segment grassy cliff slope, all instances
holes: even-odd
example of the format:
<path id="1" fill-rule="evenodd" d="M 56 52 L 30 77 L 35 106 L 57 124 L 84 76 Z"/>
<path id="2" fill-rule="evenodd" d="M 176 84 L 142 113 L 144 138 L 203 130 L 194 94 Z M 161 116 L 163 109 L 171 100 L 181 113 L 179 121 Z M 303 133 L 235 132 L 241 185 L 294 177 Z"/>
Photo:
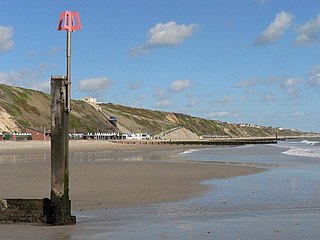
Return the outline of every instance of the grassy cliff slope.
<path id="1" fill-rule="evenodd" d="M 2 131 L 23 131 L 24 127 L 45 127 L 50 130 L 51 122 L 51 96 L 42 92 L 0 84 L 0 110 L 3 114 L 5 113 L 11 121 L 12 125 L 17 127 L 9 127 L 8 124 L 4 124 Z M 70 114 L 70 119 L 69 123 L 70 131 L 84 132 L 111 131 L 117 131 L 117 129 L 113 126 L 99 113 L 92 107 L 82 101 L 76 100 L 72 100 L 72 111 Z M 0 122 L 5 120 L 0 118 Z M 7 118 L 5 122 L 10 122 Z"/>
<path id="2" fill-rule="evenodd" d="M 180 113 L 175 113 L 127 107 L 110 103 L 100 105 L 102 113 L 98 112 L 95 108 L 84 102 L 79 100 L 72 100 L 72 111 L 70 114 L 70 132 L 111 132 L 115 131 L 124 132 L 147 132 L 152 135 L 156 135 L 165 132 L 171 132 L 180 129 L 186 129 L 191 132 L 200 136 L 206 134 L 221 136 L 238 137 L 255 137 L 274 136 L 289 136 L 301 134 L 299 132 L 287 130 L 280 130 L 273 128 L 259 127 L 242 127 L 236 124 L 231 124 L 195 117 Z M 38 91 L 0 84 L 0 131 L 23 131 L 24 127 L 45 127 L 49 129 L 51 125 L 51 115 L 50 110 L 51 100 L 50 95 Z M 112 116 L 116 116 L 118 121 L 115 128 L 107 119 Z"/>
<path id="3" fill-rule="evenodd" d="M 109 116 L 118 116 L 118 127 L 124 129 L 130 130 L 132 132 L 148 132 L 155 135 L 165 131 L 169 131 L 181 128 L 185 128 L 200 136 L 205 135 L 227 136 L 232 137 L 275 137 L 276 135 L 281 136 L 291 136 L 301 134 L 299 132 L 288 130 L 280 130 L 275 128 L 261 127 L 243 127 L 238 124 L 225 123 L 213 120 L 195 117 L 180 113 L 176 113 L 156 111 L 138 108 L 133 108 L 109 103 L 100 105 L 104 113 Z"/>

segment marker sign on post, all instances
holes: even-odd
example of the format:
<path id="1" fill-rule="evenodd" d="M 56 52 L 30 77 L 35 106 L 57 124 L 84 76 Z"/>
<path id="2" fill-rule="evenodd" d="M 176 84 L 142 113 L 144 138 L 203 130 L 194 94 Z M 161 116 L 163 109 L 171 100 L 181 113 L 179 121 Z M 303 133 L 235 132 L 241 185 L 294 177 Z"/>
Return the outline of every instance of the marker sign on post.
<path id="1" fill-rule="evenodd" d="M 60 14 L 60 16 L 58 26 L 58 31 L 66 30 L 67 32 L 67 46 L 66 50 L 67 64 L 67 88 L 66 95 L 67 93 L 66 100 L 66 110 L 68 114 L 71 110 L 71 85 L 70 87 L 71 81 L 71 32 L 82 29 L 81 28 L 81 24 L 79 14 L 78 12 L 65 11 Z"/>

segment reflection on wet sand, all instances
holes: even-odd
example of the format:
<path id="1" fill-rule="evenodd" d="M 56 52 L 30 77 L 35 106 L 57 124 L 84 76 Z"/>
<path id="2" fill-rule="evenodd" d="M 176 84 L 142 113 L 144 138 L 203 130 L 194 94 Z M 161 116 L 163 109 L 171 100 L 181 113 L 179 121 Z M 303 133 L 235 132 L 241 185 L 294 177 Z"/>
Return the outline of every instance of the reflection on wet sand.
<path id="1" fill-rule="evenodd" d="M 279 164 L 273 163 L 267 163 L 249 162 L 245 162 L 227 161 L 213 161 L 209 160 L 207 161 L 197 161 L 195 162 L 199 162 L 211 164 L 222 164 L 226 165 L 243 166 L 253 167 L 266 168 L 278 168 L 279 166 Z"/>
<path id="2" fill-rule="evenodd" d="M 182 154 L 174 155 L 180 151 L 147 151 L 139 150 L 127 151 L 77 152 L 71 154 L 73 166 L 81 168 L 81 174 L 75 174 L 73 178 L 82 188 L 90 190 L 90 203 L 96 200 L 97 206 L 102 209 L 75 211 L 79 223 L 71 228 L 51 228 L 35 226 L 13 225 L 12 229 L 0 224 L 0 239 L 8 239 L 14 237 L 20 239 L 136 239 L 245 239 L 318 239 L 320 234 L 319 223 L 320 201 L 319 180 L 320 163 L 318 158 L 308 158 L 296 156 L 289 156 L 281 153 L 286 150 L 267 146 L 253 146 L 240 148 L 216 148 L 186 151 Z M 188 200 L 168 202 L 164 201 L 149 205 L 142 205 L 138 201 L 136 206 L 128 208 L 103 206 L 102 198 L 92 199 L 96 192 L 93 184 L 98 178 L 112 175 L 118 178 L 113 182 L 108 179 L 103 182 L 99 181 L 98 193 L 104 192 L 108 195 L 113 195 L 112 190 L 129 189 L 130 184 L 142 177 L 142 181 L 137 185 L 142 186 L 150 183 L 150 179 L 157 177 L 154 186 L 160 185 L 160 180 L 165 180 L 170 172 L 175 177 L 182 173 L 187 180 L 192 174 L 198 173 L 197 165 L 200 161 L 201 171 L 211 169 L 203 182 L 207 187 L 205 192 L 200 192 L 195 197 L 183 198 Z M 258 174 L 246 175 L 239 177 L 212 180 L 213 176 L 211 170 L 216 170 L 218 174 L 230 171 L 228 167 L 235 168 L 261 167 L 269 169 Z M 42 157 L 26 155 L 25 157 L 17 156 L 8 159 L 0 155 L 0 162 L 6 161 L 15 163 L 32 161 Z M 143 199 L 150 199 L 154 197 L 149 190 L 138 189 L 136 184 L 132 193 Z M 194 183 L 183 180 L 176 190 L 185 189 Z M 88 166 L 96 166 L 91 172 L 92 176 L 88 178 Z M 179 178 L 174 178 L 172 182 L 165 182 L 165 185 L 175 184 Z M 167 189 L 161 189 L 159 195 L 168 195 Z M 219 168 L 225 164 L 228 168 Z M 196 190 L 204 185 L 197 185 Z M 24 172 L 23 166 L 20 171 Z M 127 193 L 125 198 L 130 197 Z"/>
<path id="3" fill-rule="evenodd" d="M 38 163 L 42 162 L 44 163 L 50 161 L 51 157 L 46 153 L 30 153 L 28 154 L 16 154 L 0 155 L 0 164 L 6 164 L 10 163 L 14 164 L 25 163 L 39 162 Z"/>
<path id="4" fill-rule="evenodd" d="M 73 152 L 70 153 L 70 162 L 119 162 L 142 161 L 166 161 L 171 159 L 174 152 L 168 155 L 168 152 L 162 151 L 147 151 L 143 152 L 135 151 L 122 151 L 114 150 L 112 151 L 101 151 Z M 19 153 L 19 154 L 0 155 L 0 164 L 9 163 L 15 164 L 24 163 L 32 163 L 49 162 L 51 158 L 50 153 L 33 153 L 23 154 Z"/>

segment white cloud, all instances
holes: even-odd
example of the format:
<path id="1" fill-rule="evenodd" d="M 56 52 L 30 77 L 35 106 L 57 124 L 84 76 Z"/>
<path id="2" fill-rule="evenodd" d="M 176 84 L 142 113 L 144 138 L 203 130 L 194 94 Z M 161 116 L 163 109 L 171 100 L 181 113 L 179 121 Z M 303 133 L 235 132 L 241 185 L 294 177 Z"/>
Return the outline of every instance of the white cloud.
<path id="1" fill-rule="evenodd" d="M 173 82 L 172 82 L 169 88 L 170 91 L 178 92 L 186 89 L 190 87 L 191 85 L 191 84 L 190 80 L 177 80 Z"/>
<path id="2" fill-rule="evenodd" d="M 6 72 L 0 72 L 0 83 L 10 85 L 23 87 L 35 89 L 39 90 L 43 90 L 42 88 L 38 88 L 39 84 L 39 81 L 41 81 L 42 76 L 45 71 L 47 71 L 48 66 L 44 63 L 41 63 L 37 69 L 25 68 L 18 70 L 13 70 Z"/>
<path id="3" fill-rule="evenodd" d="M 264 82 L 269 85 L 277 83 L 282 81 L 283 78 L 276 76 L 272 76 L 268 78 L 268 79 Z"/>
<path id="4" fill-rule="evenodd" d="M 173 21 L 165 23 L 157 23 L 154 27 L 150 28 L 147 34 L 147 39 L 146 43 L 142 46 L 137 46 L 131 49 L 130 55 L 135 56 L 141 54 L 146 54 L 152 49 L 156 47 L 170 47 L 175 46 L 181 43 L 186 39 L 190 37 L 199 26 L 196 24 L 178 24 Z"/>
<path id="5" fill-rule="evenodd" d="M 62 51 L 62 48 L 58 46 L 56 46 L 52 47 L 50 50 L 49 48 L 48 55 L 50 56 L 54 55 Z"/>
<path id="6" fill-rule="evenodd" d="M 302 81 L 302 79 L 297 77 L 283 77 L 273 76 L 266 80 L 265 83 L 269 85 L 276 85 L 278 88 L 291 97 L 295 97 L 299 96 L 300 92 L 299 86 Z"/>
<path id="7" fill-rule="evenodd" d="M 241 101 L 245 101 L 249 98 L 246 96 L 240 96 L 238 99 Z"/>
<path id="8" fill-rule="evenodd" d="M 236 96 L 231 95 L 227 95 L 222 98 L 223 99 L 215 100 L 211 101 L 211 104 L 214 105 L 225 105 L 230 104 L 238 100 L 243 100 L 241 99 L 236 97 Z"/>
<path id="9" fill-rule="evenodd" d="M 236 118 L 240 117 L 240 114 L 237 112 L 232 112 L 222 111 L 218 111 L 216 112 L 212 112 L 208 114 L 208 117 L 215 118 Z"/>
<path id="10" fill-rule="evenodd" d="M 38 90 L 44 92 L 50 93 L 51 91 L 51 81 L 48 81 L 44 82 L 35 83 L 30 87 L 33 89 Z"/>
<path id="11" fill-rule="evenodd" d="M 309 76 L 308 85 L 311 89 L 312 88 L 320 89 L 320 65 L 317 65 L 313 67 L 309 70 Z"/>
<path id="12" fill-rule="evenodd" d="M 137 47 L 133 47 L 130 51 L 130 56 L 134 57 L 138 55 L 143 55 L 149 53 L 151 49 L 145 46 L 135 46 Z"/>
<path id="13" fill-rule="evenodd" d="M 236 88 L 242 88 L 251 87 L 256 85 L 258 81 L 257 79 L 250 79 L 252 80 L 242 81 L 234 85 Z"/>
<path id="14" fill-rule="evenodd" d="M 304 115 L 304 113 L 302 112 L 296 112 L 291 115 L 294 117 L 303 117 Z"/>
<path id="15" fill-rule="evenodd" d="M 160 101 L 156 101 L 155 104 L 156 107 L 163 107 L 163 108 L 167 107 L 172 106 L 172 102 L 171 102 L 167 100 L 158 100 Z"/>
<path id="16" fill-rule="evenodd" d="M 303 79 L 297 78 L 286 78 L 288 79 L 284 79 L 280 85 L 280 89 L 281 89 L 289 95 L 289 96 L 294 97 L 298 96 L 300 92 L 298 88 L 298 86 L 302 80 Z"/>
<path id="17" fill-rule="evenodd" d="M 43 82 L 43 77 L 44 73 L 48 70 L 48 66 L 44 63 L 40 63 L 38 68 L 36 69 L 29 68 L 25 68 L 18 70 L 13 70 L 6 72 L 0 72 L 0 83 L 16 86 L 24 87 L 34 89 L 41 91 L 49 92 L 50 90 L 50 80 L 49 82 L 46 74 L 45 78 L 46 80 L 47 81 Z"/>
<path id="18" fill-rule="evenodd" d="M 173 46 L 178 44 L 182 42 L 187 38 L 191 36 L 198 25 L 196 24 L 188 24 L 190 25 L 182 24 L 178 24 L 173 21 L 171 21 L 167 23 L 158 23 L 157 25 L 148 30 L 148 36 L 147 45 L 150 46 Z"/>
<path id="19" fill-rule="evenodd" d="M 157 107 L 165 108 L 173 105 L 173 104 L 169 99 L 168 101 L 168 96 L 167 91 L 163 91 L 162 89 L 155 89 L 154 92 L 153 96 L 155 99 L 156 100 L 154 106 Z"/>
<path id="20" fill-rule="evenodd" d="M 13 48 L 14 44 L 14 41 L 12 39 L 13 34 L 13 30 L 12 27 L 1 26 L 0 24 L 0 52 L 3 52 L 8 51 Z"/>
<path id="21" fill-rule="evenodd" d="M 292 18 L 293 18 L 292 14 L 283 11 L 279 13 L 276 16 L 275 20 L 271 23 L 269 25 L 255 41 L 255 44 L 260 45 L 268 44 L 272 43 L 276 41 L 283 35 L 286 30 L 291 24 Z"/>
<path id="22" fill-rule="evenodd" d="M 158 100 L 162 100 L 167 98 L 167 93 L 164 91 L 160 89 L 155 89 L 153 96 Z"/>
<path id="23" fill-rule="evenodd" d="M 236 97 L 235 97 L 231 95 L 227 95 L 226 97 L 225 95 L 221 101 L 222 104 L 229 104 L 235 101 L 236 101 Z"/>
<path id="24" fill-rule="evenodd" d="M 193 107 L 197 105 L 198 103 L 199 102 L 195 99 L 194 98 L 190 98 L 188 104 L 187 103 L 186 107 Z"/>
<path id="25" fill-rule="evenodd" d="M 314 88 L 319 88 L 320 86 L 320 75 L 316 75 L 309 78 L 309 87 Z"/>
<path id="26" fill-rule="evenodd" d="M 84 92 L 89 93 L 93 96 L 99 96 L 112 85 L 113 81 L 105 77 L 98 77 L 94 78 L 86 79 L 79 81 L 77 88 L 80 92 Z"/>
<path id="27" fill-rule="evenodd" d="M 320 65 L 315 65 L 317 66 L 312 66 L 314 67 L 310 68 L 309 73 L 310 76 L 314 76 L 315 75 L 320 74 Z"/>
<path id="28" fill-rule="evenodd" d="M 140 97 L 139 95 L 137 99 L 139 100 L 143 100 L 147 98 L 148 97 L 147 94 L 144 93 L 140 95 Z"/>
<path id="29" fill-rule="evenodd" d="M 269 93 L 265 94 L 262 98 L 262 102 L 273 102 L 277 100 L 277 99 L 275 95 L 271 93 Z"/>
<path id="30" fill-rule="evenodd" d="M 136 81 L 128 83 L 129 84 L 129 88 L 133 91 L 138 89 L 142 86 L 142 82 L 140 81 Z"/>
<path id="31" fill-rule="evenodd" d="M 13 71 L 5 72 L 0 72 L 0 83 L 4 84 L 13 85 L 14 85 L 21 81 L 23 76 L 22 76 L 21 72 L 16 71 L 12 70 Z"/>
<path id="32" fill-rule="evenodd" d="M 300 26 L 299 26 L 297 30 L 298 34 L 297 38 L 295 40 L 295 44 L 299 45 L 310 46 L 317 44 L 320 42 L 319 34 L 320 32 L 320 15 L 313 19 L 312 19 L 304 24 Z"/>

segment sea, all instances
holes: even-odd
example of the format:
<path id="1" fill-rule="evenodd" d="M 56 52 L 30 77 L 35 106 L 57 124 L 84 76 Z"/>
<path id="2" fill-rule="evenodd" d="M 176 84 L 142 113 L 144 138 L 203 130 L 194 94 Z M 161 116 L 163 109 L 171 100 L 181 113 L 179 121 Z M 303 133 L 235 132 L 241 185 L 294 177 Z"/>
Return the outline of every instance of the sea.
<path id="1" fill-rule="evenodd" d="M 291 239 L 318 240 L 320 235 L 320 138 L 299 139 L 280 141 L 276 144 L 198 148 L 176 151 L 157 151 L 147 154 L 143 152 L 122 159 L 120 154 L 117 158 L 109 159 L 103 156 L 107 153 L 89 153 L 80 161 L 193 161 L 217 164 L 227 164 L 239 166 L 255 166 L 264 168 L 267 170 L 257 174 L 224 179 L 204 181 L 203 184 L 209 185 L 209 190 L 201 195 L 184 201 L 158 204 L 137 208 L 130 208 L 110 209 L 102 211 L 73 212 L 77 217 L 77 226 L 56 231 L 56 235 L 51 231 L 48 237 L 45 232 L 41 232 L 33 239 L 122 239 L 221 239 L 278 239 L 287 240 Z M 77 153 L 70 159 L 74 162 L 78 158 Z"/>

